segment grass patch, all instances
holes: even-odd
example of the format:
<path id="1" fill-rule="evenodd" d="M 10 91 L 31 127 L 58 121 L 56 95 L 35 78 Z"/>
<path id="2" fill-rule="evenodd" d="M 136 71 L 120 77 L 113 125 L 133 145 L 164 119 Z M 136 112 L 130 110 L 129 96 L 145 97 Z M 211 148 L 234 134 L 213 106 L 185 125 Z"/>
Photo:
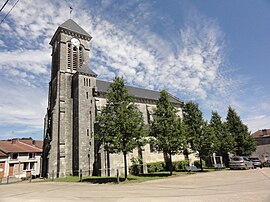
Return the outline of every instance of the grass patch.
<path id="1" fill-rule="evenodd" d="M 182 176 L 184 176 L 192 174 L 196 174 L 198 172 L 193 172 L 189 173 L 185 170 L 179 170 L 181 171 L 173 172 L 172 177 L 169 172 L 157 172 L 142 174 L 136 176 L 132 175 L 128 175 L 127 181 L 122 177 L 118 178 L 121 184 L 136 183 L 148 181 L 153 180 L 168 178 Z M 117 181 L 116 177 L 103 177 L 91 176 L 87 176 L 82 178 L 82 183 L 103 184 L 115 184 L 118 182 Z M 54 179 L 54 182 L 80 182 L 80 178 L 77 176 L 68 176 L 64 178 L 58 178 Z M 203 172 L 209 172 L 220 171 L 229 170 L 227 169 L 203 168 Z M 52 180 L 50 179 L 44 179 L 45 182 L 52 182 Z M 199 174 L 202 171 L 198 171 Z"/>
<path id="2" fill-rule="evenodd" d="M 173 172 L 173 174 L 174 175 L 170 176 L 169 172 L 155 172 L 157 173 L 153 173 L 141 174 L 137 176 L 132 175 L 128 175 L 128 177 L 126 181 L 123 177 L 118 178 L 121 184 L 134 183 L 142 182 L 152 180 L 167 178 L 169 177 L 182 176 L 188 174 L 185 172 Z M 87 176 L 82 178 L 82 182 L 84 183 L 101 184 L 115 184 L 118 182 L 117 181 L 116 177 L 103 177 L 91 176 Z M 68 176 L 64 178 L 58 178 L 54 179 L 53 182 L 80 182 L 80 178 L 77 176 Z M 44 179 L 45 182 L 52 182 L 53 181 L 51 179 Z"/>

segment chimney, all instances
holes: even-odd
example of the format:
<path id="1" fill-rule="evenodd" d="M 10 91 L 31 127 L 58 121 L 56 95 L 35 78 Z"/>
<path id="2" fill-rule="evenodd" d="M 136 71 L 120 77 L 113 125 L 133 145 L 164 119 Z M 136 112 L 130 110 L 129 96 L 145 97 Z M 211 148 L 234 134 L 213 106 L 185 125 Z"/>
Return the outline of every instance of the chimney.
<path id="1" fill-rule="evenodd" d="M 12 144 L 16 144 L 18 141 L 18 139 L 17 138 L 13 138 L 12 140 Z"/>
<path id="2" fill-rule="evenodd" d="M 262 135 L 265 136 L 267 136 L 267 130 L 265 129 L 262 130 Z"/>

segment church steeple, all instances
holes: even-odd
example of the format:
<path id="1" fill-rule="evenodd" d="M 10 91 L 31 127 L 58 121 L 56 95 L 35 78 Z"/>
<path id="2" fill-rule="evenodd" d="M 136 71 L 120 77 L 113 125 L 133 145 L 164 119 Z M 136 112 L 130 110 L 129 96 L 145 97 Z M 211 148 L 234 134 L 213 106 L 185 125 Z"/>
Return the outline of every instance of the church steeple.
<path id="1" fill-rule="evenodd" d="M 64 22 L 64 23 L 59 26 L 55 33 L 50 42 L 50 45 L 53 45 L 54 42 L 56 37 L 59 33 L 60 32 L 65 32 L 70 34 L 70 35 L 78 37 L 86 40 L 89 41 L 92 39 L 91 35 L 87 32 L 74 21 L 72 19 L 68 19 L 68 20 Z"/>
<path id="2" fill-rule="evenodd" d="M 94 141 L 93 133 L 96 110 L 94 95 L 96 87 L 96 80 L 97 74 L 89 68 L 89 43 L 91 36 L 73 20 L 69 19 L 58 27 L 51 40 L 52 51 L 51 80 L 49 84 L 48 112 L 46 116 L 46 124 L 45 128 L 47 144 L 47 148 L 44 160 L 45 173 L 49 172 L 50 174 L 55 171 L 58 177 L 78 173 L 78 169 L 89 170 L 93 170 L 94 156 Z M 83 113 L 78 113 L 85 109 Z"/>
<path id="3" fill-rule="evenodd" d="M 59 26 L 51 39 L 50 44 L 52 47 L 52 78 L 54 78 L 59 70 L 64 72 L 71 73 L 76 73 L 84 65 L 88 66 L 89 64 L 88 57 L 90 49 L 89 48 L 89 42 L 92 38 L 88 32 L 87 32 L 71 19 L 69 19 Z"/>
<path id="4" fill-rule="evenodd" d="M 83 35 L 87 37 L 91 37 L 90 38 L 92 37 L 82 28 L 74 21 L 71 19 L 69 19 L 59 26 L 61 28 L 68 29 L 66 30 L 72 31 L 81 35 Z"/>

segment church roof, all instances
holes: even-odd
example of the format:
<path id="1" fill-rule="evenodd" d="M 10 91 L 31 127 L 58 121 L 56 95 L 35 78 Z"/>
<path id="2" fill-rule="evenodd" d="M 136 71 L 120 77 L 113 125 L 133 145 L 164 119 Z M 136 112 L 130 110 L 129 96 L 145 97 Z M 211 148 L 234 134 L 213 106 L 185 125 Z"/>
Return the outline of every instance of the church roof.
<path id="1" fill-rule="evenodd" d="M 147 89 L 140 88 L 131 86 L 126 86 L 128 89 L 129 94 L 133 95 L 136 98 L 141 98 L 155 100 L 157 101 L 160 97 L 160 92 Z M 96 80 L 97 87 L 98 92 L 100 92 L 107 93 L 109 86 L 111 83 L 111 82 L 99 80 Z M 182 106 L 183 102 L 181 100 L 171 95 L 170 96 L 170 101 L 173 103 L 177 104 L 181 104 Z"/>
<path id="2" fill-rule="evenodd" d="M 76 22 L 71 19 L 69 19 L 59 26 L 61 28 L 67 29 L 69 30 L 85 36 L 90 37 L 91 37 L 84 29 L 79 26 Z"/>
<path id="3" fill-rule="evenodd" d="M 87 74 L 91 76 L 97 77 L 97 74 L 89 68 L 89 66 L 85 64 L 83 64 L 78 70 L 79 73 Z"/>

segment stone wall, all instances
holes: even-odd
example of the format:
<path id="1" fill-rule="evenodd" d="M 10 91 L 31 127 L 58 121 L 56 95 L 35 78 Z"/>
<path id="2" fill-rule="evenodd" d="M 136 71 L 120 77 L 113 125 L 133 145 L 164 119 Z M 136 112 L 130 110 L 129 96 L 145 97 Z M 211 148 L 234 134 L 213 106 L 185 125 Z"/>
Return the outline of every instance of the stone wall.
<path id="1" fill-rule="evenodd" d="M 265 137 L 257 138 L 255 139 L 257 143 L 256 151 L 252 153 L 252 155 L 250 156 L 257 157 L 263 162 L 267 161 L 265 160 L 270 160 L 270 137 L 268 136 L 269 137 Z"/>
<path id="2" fill-rule="evenodd" d="M 133 150 L 133 152 L 128 154 L 127 156 L 128 168 L 131 164 L 132 166 L 131 160 L 134 156 L 135 158 L 140 157 L 142 160 L 144 165 L 143 170 L 145 174 L 147 171 L 146 164 L 152 162 L 164 161 L 164 157 L 163 152 L 154 151 L 151 149 L 149 144 L 148 144 L 141 148 L 141 154 L 139 154 L 139 152 L 137 148 Z M 111 154 L 109 155 L 110 167 L 110 173 L 111 177 L 116 175 L 116 170 L 118 169 L 121 175 L 125 174 L 124 173 L 124 161 L 122 152 L 117 154 Z M 156 107 L 156 105 L 152 103 L 142 102 L 143 99 L 140 99 L 141 102 L 136 102 L 136 104 L 139 110 L 143 113 L 143 117 L 145 124 L 149 124 L 153 119 L 152 115 L 153 115 L 154 110 Z M 96 105 L 98 112 L 105 106 L 107 102 L 105 98 L 98 97 L 97 99 L 96 97 Z M 105 160 L 105 155 L 102 155 L 103 159 L 102 166 L 101 164 L 102 175 L 105 175 L 108 168 L 106 166 Z M 173 155 L 172 158 L 173 161 L 185 160 L 185 159 L 184 155 L 180 154 L 178 155 Z M 192 164 L 194 160 L 198 160 L 195 153 L 189 155 L 189 159 Z M 183 117 L 182 113 L 182 109 L 179 107 L 177 107 L 178 112 L 177 113 L 178 117 L 181 118 Z M 101 154 L 105 153 L 101 150 Z"/>

